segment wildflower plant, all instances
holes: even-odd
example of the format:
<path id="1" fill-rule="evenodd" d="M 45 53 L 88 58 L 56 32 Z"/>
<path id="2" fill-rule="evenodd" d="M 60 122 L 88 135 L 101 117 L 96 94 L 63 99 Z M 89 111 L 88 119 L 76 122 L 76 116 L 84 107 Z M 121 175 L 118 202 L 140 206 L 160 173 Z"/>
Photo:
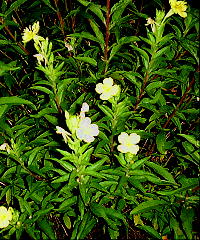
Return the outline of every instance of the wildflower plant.
<path id="1" fill-rule="evenodd" d="M 199 101 L 198 68 L 199 60 L 198 51 L 199 15 L 192 2 L 169 0 L 169 2 L 157 1 L 106 0 L 106 5 L 101 1 L 80 0 L 76 1 L 41 1 L 3 0 L 0 6 L 0 51 L 0 199 L 0 239 L 16 239 L 29 238 L 38 240 L 43 239 L 128 239 L 133 236 L 139 239 L 197 239 L 197 214 L 199 195 L 199 146 L 198 105 Z"/>

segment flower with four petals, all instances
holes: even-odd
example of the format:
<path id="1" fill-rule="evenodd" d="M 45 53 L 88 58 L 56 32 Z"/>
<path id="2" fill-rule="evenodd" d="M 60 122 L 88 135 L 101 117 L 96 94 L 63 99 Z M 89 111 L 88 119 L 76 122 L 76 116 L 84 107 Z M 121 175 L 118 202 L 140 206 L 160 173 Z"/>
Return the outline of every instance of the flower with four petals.
<path id="1" fill-rule="evenodd" d="M 123 132 L 118 136 L 118 140 L 120 144 L 117 148 L 118 150 L 119 151 L 123 153 L 128 153 L 137 154 L 137 153 L 139 150 L 139 146 L 135 144 L 139 143 L 140 139 L 140 136 L 135 133 L 131 133 L 129 136 L 127 133 Z"/>

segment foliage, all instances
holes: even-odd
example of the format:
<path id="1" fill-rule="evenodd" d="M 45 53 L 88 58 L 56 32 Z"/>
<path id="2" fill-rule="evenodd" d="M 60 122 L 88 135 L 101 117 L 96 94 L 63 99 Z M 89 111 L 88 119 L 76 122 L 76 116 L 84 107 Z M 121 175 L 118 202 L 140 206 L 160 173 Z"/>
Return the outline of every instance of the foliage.
<path id="1" fill-rule="evenodd" d="M 90 239 L 104 236 L 111 239 L 127 239 L 138 231 L 148 239 L 198 239 L 199 167 L 199 57 L 198 53 L 199 25 L 199 10 L 189 2 L 180 8 L 176 1 L 134 1 L 128 0 L 106 1 L 68 0 L 38 0 L 34 1 L 20 0 L 1 0 L 0 5 L 0 134 L 0 202 L 7 221 L 0 230 L 0 239 L 22 238 L 41 239 Z M 7 209 L 13 209 L 7 217 Z"/>

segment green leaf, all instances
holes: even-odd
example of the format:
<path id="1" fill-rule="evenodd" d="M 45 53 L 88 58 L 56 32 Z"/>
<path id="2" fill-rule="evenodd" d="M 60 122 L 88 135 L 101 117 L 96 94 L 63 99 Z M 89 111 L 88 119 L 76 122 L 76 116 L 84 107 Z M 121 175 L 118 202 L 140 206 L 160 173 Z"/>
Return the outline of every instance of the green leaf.
<path id="1" fill-rule="evenodd" d="M 31 102 L 29 101 L 16 96 L 12 96 L 10 97 L 1 97 L 0 100 L 0 105 L 5 105 L 3 104 L 12 105 L 21 105 L 25 104 L 26 105 L 30 105 L 35 111 L 36 109 L 35 105 Z"/>
<path id="2" fill-rule="evenodd" d="M 44 219 L 39 219 L 37 222 L 37 223 L 39 227 L 46 235 L 49 239 L 55 239 L 55 234 L 51 224 L 48 222 L 46 218 L 42 218 Z"/>
<path id="3" fill-rule="evenodd" d="M 162 176 L 167 180 L 170 182 L 174 183 L 175 185 L 176 183 L 171 173 L 161 166 L 155 163 L 151 162 L 146 162 L 145 165 L 149 166 L 151 168 L 157 173 Z"/>
<path id="4" fill-rule="evenodd" d="M 29 88 L 32 89 L 38 90 L 47 94 L 51 96 L 54 96 L 53 92 L 47 88 L 46 87 L 38 86 L 34 86 Z"/>
<path id="5" fill-rule="evenodd" d="M 1 118 L 5 115 L 9 108 L 9 106 L 5 104 L 5 105 L 0 106 L 0 118 Z"/>
<path id="6" fill-rule="evenodd" d="M 200 146 L 198 139 L 197 141 L 196 139 L 193 135 L 181 134 L 177 134 L 180 136 L 186 139 L 191 143 L 197 147 L 199 148 Z"/>
<path id="7" fill-rule="evenodd" d="M 165 154 L 165 147 L 166 141 L 166 137 L 164 132 L 159 133 L 156 137 L 156 142 L 158 151 L 162 154 Z"/>
<path id="8" fill-rule="evenodd" d="M 73 57 L 76 59 L 83 62 L 91 64 L 91 65 L 96 67 L 97 65 L 97 63 L 95 59 L 88 57 Z"/>
<path id="9" fill-rule="evenodd" d="M 104 51 L 105 44 L 104 39 L 104 37 L 100 29 L 99 28 L 99 27 L 95 21 L 90 19 L 89 21 L 92 28 L 95 34 L 97 39 L 98 39 L 98 41 L 100 44 L 102 50 Z"/>
<path id="10" fill-rule="evenodd" d="M 92 164 L 90 164 L 92 165 L 88 167 L 85 169 L 91 171 L 95 171 L 99 170 L 99 168 L 103 165 L 106 160 L 108 160 L 106 156 L 105 158 L 96 162 Z"/>
<path id="11" fill-rule="evenodd" d="M 57 10 L 56 9 L 52 7 L 52 5 L 49 0 L 42 0 L 45 4 L 55 12 L 57 12 Z"/>
<path id="12" fill-rule="evenodd" d="M 86 213 L 83 218 L 81 222 L 80 221 L 79 230 L 77 235 L 77 239 L 85 239 L 85 237 L 89 234 L 96 224 L 96 219 L 92 217 L 90 213 Z"/>
<path id="13" fill-rule="evenodd" d="M 127 6 L 128 4 L 132 2 L 132 0 L 121 0 L 119 1 L 113 5 L 112 9 L 111 7 L 112 23 L 110 24 L 113 24 L 119 20 L 121 18 L 122 14 Z"/>
<path id="14" fill-rule="evenodd" d="M 146 157 L 142 159 L 137 161 L 132 164 L 131 165 L 131 169 L 134 170 L 139 167 L 143 165 L 150 157 Z"/>
<path id="15" fill-rule="evenodd" d="M 65 226 L 69 229 L 71 229 L 71 222 L 70 218 L 67 214 L 66 212 L 63 217 L 63 219 Z"/>
<path id="16" fill-rule="evenodd" d="M 140 53 L 142 57 L 143 61 L 144 64 L 146 69 L 148 68 L 149 62 L 149 57 L 147 53 L 145 52 L 147 51 L 142 50 L 144 49 L 139 48 L 135 45 L 131 45 L 132 48 Z"/>
<path id="17" fill-rule="evenodd" d="M 153 239 L 162 239 L 161 235 L 153 228 L 150 226 L 145 225 L 141 226 L 137 226 L 138 228 L 143 230 L 148 233 L 153 237 L 155 238 Z"/>
<path id="18" fill-rule="evenodd" d="M 24 3 L 28 0 L 17 0 L 15 1 L 14 1 L 6 12 L 4 14 L 6 18 L 10 13 L 11 13 L 18 8 Z"/>
<path id="19" fill-rule="evenodd" d="M 66 182 L 70 179 L 69 178 L 70 175 L 66 173 L 66 174 L 60 177 L 59 177 L 51 182 L 52 183 L 57 183 Z"/>
<path id="20" fill-rule="evenodd" d="M 89 7 L 87 8 L 90 9 L 102 22 L 103 23 L 105 24 L 105 19 L 101 9 L 100 5 L 95 4 L 97 3 L 92 4 L 94 3 L 90 3 Z"/>
<path id="21" fill-rule="evenodd" d="M 193 227 L 193 223 L 195 215 L 194 209 L 192 208 L 187 207 L 183 207 L 182 209 L 180 219 L 181 217 L 182 223 L 183 229 L 184 229 L 188 239 L 193 239 L 193 235 L 192 233 Z"/>
<path id="22" fill-rule="evenodd" d="M 74 33 L 69 35 L 69 36 L 74 37 L 84 38 L 87 39 L 97 42 L 99 42 L 99 40 L 95 37 L 93 37 L 95 36 L 87 32 L 82 32 L 80 33 Z"/>
<path id="23" fill-rule="evenodd" d="M 182 187 L 175 190 L 167 191 L 157 191 L 157 195 L 158 194 L 165 196 L 169 196 L 181 193 L 183 194 L 183 192 L 185 192 L 187 190 L 192 189 L 198 186 L 199 184 L 198 178 L 193 178 L 192 181 L 191 181 L 187 183 L 184 183 L 186 184 Z"/>
<path id="24" fill-rule="evenodd" d="M 100 105 L 99 103 L 98 107 L 111 119 L 113 119 L 113 113 L 111 109 L 107 106 L 105 105 Z"/>
<path id="25" fill-rule="evenodd" d="M 166 201 L 162 200 L 148 200 L 150 201 L 143 202 L 141 203 L 130 212 L 130 214 L 135 214 L 133 215 L 140 213 L 141 213 L 155 209 L 158 209 L 156 208 L 163 205 L 165 206 L 169 204 Z"/>

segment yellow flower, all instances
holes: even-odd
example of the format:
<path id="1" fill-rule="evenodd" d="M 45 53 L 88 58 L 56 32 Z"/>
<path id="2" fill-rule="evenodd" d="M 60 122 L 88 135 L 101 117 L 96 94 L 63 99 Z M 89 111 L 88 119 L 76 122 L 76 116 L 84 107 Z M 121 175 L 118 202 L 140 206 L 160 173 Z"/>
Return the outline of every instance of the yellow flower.
<path id="1" fill-rule="evenodd" d="M 113 85 L 113 79 L 110 77 L 105 79 L 104 78 L 103 83 L 101 83 L 97 84 L 95 89 L 97 93 L 101 94 L 100 97 L 100 99 L 105 100 L 107 100 L 114 96 L 118 94 L 119 90 L 120 90 L 118 85 Z"/>
<path id="2" fill-rule="evenodd" d="M 98 126 L 95 124 L 91 124 L 91 119 L 88 117 L 81 119 L 80 121 L 78 129 L 76 131 L 77 138 L 84 141 L 88 143 L 93 142 L 95 140 L 94 136 L 97 136 L 99 133 Z"/>
<path id="3" fill-rule="evenodd" d="M 171 9 L 173 13 L 178 14 L 182 17 L 184 18 L 187 17 L 187 12 L 186 14 L 187 7 L 187 3 L 185 1 L 169 0 L 170 6 L 171 4 Z"/>
<path id="4" fill-rule="evenodd" d="M 12 208 L 8 208 L 8 211 L 4 206 L 0 206 L 0 228 L 5 228 L 9 225 L 11 220 L 12 220 Z"/>
<path id="5" fill-rule="evenodd" d="M 39 21 L 35 23 L 34 23 L 32 27 L 30 25 L 29 28 L 27 27 L 24 29 L 22 39 L 23 39 L 23 43 L 26 43 L 33 39 L 37 39 L 39 36 L 37 34 L 39 31 Z"/>
<path id="6" fill-rule="evenodd" d="M 139 150 L 139 146 L 135 144 L 139 143 L 140 139 L 140 136 L 135 133 L 133 133 L 129 135 L 127 133 L 123 132 L 118 136 L 118 139 L 119 143 L 122 143 L 117 147 L 118 151 L 119 151 L 123 153 L 128 153 L 128 152 L 133 154 L 137 154 L 137 153 Z"/>

